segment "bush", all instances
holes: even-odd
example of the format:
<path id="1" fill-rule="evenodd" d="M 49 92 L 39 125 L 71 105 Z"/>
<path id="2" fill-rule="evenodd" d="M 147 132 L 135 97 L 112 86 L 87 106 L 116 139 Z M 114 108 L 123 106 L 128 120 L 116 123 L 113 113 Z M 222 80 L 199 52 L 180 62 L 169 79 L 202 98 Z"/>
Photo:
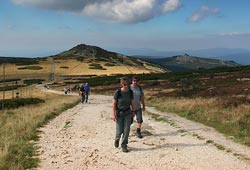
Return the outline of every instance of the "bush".
<path id="1" fill-rule="evenodd" d="M 46 102 L 45 101 L 41 99 L 37 98 L 18 98 L 16 99 L 8 99 L 4 100 L 4 104 L 5 110 L 6 108 L 8 109 L 19 108 L 17 107 L 28 105 L 42 103 Z M 3 102 L 3 100 L 0 100 L 1 104 Z M 1 110 L 2 108 L 3 110 L 2 105 L 0 106 Z"/>
<path id="2" fill-rule="evenodd" d="M 107 70 L 100 65 L 101 64 L 90 64 L 89 67 L 90 65 L 89 69 L 94 69 L 103 70 Z"/>
<path id="3" fill-rule="evenodd" d="M 19 67 L 18 69 L 22 70 L 23 69 L 36 70 L 40 70 L 44 68 L 40 66 L 26 66 L 24 67 Z"/>
<path id="4" fill-rule="evenodd" d="M 25 83 L 23 84 L 29 85 L 36 84 L 40 84 L 44 81 L 46 80 L 43 79 L 29 79 L 22 81 Z"/>

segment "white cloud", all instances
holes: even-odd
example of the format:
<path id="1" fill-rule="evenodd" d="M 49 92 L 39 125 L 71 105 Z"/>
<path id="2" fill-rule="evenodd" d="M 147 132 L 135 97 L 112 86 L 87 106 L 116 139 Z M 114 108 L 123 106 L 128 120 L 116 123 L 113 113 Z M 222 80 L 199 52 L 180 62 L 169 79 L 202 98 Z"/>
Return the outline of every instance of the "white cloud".
<path id="1" fill-rule="evenodd" d="M 218 35 L 223 36 L 231 36 L 229 37 L 233 36 L 237 37 L 235 36 L 241 36 L 245 37 L 250 36 L 250 31 L 249 33 L 237 32 L 232 32 L 228 33 L 222 33 Z"/>
<path id="2" fill-rule="evenodd" d="M 136 23 L 146 21 L 151 19 L 157 16 L 162 15 L 168 12 L 172 12 L 178 10 L 181 5 L 181 0 L 121 0 L 11 0 L 17 5 L 27 5 L 32 6 L 43 9 L 56 10 L 75 13 L 95 18 L 99 20 L 107 22 L 128 23 Z"/>
<path id="3" fill-rule="evenodd" d="M 220 12 L 218 8 L 213 8 L 205 6 L 203 6 L 201 7 L 196 11 L 192 13 L 194 14 L 186 20 L 189 22 L 198 22 L 211 15 L 219 14 Z"/>
<path id="4" fill-rule="evenodd" d="M 163 12 L 168 12 L 175 11 L 181 7 L 182 5 L 180 1 L 178 0 L 170 0 L 166 1 L 163 7 Z"/>

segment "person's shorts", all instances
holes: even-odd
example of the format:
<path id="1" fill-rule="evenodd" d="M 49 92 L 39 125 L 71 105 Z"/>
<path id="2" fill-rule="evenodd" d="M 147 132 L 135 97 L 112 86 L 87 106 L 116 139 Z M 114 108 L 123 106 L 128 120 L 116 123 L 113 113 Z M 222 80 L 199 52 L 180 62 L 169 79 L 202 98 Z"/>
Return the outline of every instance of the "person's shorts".
<path id="1" fill-rule="evenodd" d="M 142 109 L 141 108 L 135 111 L 135 112 L 137 123 L 143 123 L 142 113 Z"/>

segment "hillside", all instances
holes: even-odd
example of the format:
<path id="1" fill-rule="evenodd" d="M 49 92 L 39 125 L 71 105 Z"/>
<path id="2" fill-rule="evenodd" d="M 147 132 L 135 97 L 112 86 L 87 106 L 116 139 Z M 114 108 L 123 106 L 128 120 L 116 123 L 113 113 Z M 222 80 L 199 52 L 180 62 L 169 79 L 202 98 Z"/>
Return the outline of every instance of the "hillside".
<path id="1" fill-rule="evenodd" d="M 226 61 L 214 59 L 203 58 L 187 55 L 189 54 L 183 54 L 185 55 L 180 55 L 171 57 L 161 58 L 143 58 L 147 61 L 158 64 L 172 71 L 177 71 L 194 70 L 202 68 L 206 68 L 207 69 L 217 67 L 231 67 L 240 66 L 240 64 L 236 63 L 233 61 Z"/>
<path id="2" fill-rule="evenodd" d="M 122 49 L 116 49 L 112 50 L 126 55 L 139 56 L 142 58 L 147 56 L 147 59 L 150 55 L 150 58 L 157 58 L 170 57 L 179 55 L 184 54 L 188 54 L 192 56 L 198 56 L 204 58 L 210 58 L 228 61 L 234 61 L 242 65 L 250 65 L 250 59 L 249 61 L 250 55 L 250 50 L 248 49 L 234 48 L 213 48 L 194 50 L 189 50 L 169 51 L 161 51 L 155 50 L 148 48 L 133 49 L 129 48 L 126 48 Z"/>
<path id="3" fill-rule="evenodd" d="M 99 47 L 82 44 L 76 46 L 69 50 L 63 52 L 56 55 L 38 58 L 30 58 L 8 57 L 1 57 L 0 63 L 5 63 L 5 71 L 6 77 L 11 78 L 19 78 L 23 79 L 40 78 L 47 80 L 53 71 L 55 76 L 55 80 L 59 81 L 68 77 L 77 76 L 103 75 L 124 74 L 130 74 L 153 73 L 166 72 L 167 70 L 159 65 L 144 61 L 144 60 L 123 55 L 105 50 Z"/>
<path id="4" fill-rule="evenodd" d="M 115 67 L 119 66 L 135 68 L 138 69 L 143 70 L 146 72 L 163 72 L 167 71 L 165 70 L 160 66 L 156 64 L 153 64 L 137 58 L 127 56 L 113 52 L 111 52 L 96 46 L 92 46 L 83 44 L 80 44 L 67 51 L 65 51 L 57 55 L 51 56 L 56 60 L 64 60 L 73 59 L 81 62 L 88 63 L 91 67 L 92 69 L 96 67 L 97 67 L 102 70 L 106 70 L 110 67 Z"/>

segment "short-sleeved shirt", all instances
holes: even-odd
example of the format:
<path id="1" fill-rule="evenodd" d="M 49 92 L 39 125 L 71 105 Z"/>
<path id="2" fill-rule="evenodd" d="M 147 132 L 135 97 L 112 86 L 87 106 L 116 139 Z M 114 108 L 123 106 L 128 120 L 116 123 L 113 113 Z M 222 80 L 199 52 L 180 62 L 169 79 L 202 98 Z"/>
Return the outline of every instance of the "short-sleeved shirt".
<path id="1" fill-rule="evenodd" d="M 144 96 L 144 92 L 143 92 L 142 88 L 137 85 L 138 86 L 132 86 L 131 84 L 130 88 L 133 92 L 135 106 L 135 110 L 137 110 L 141 108 L 141 97 Z"/>
<path id="2" fill-rule="evenodd" d="M 87 85 L 84 85 L 84 89 L 86 93 L 87 95 L 88 93 L 90 89 L 91 88 Z"/>
<path id="3" fill-rule="evenodd" d="M 123 92 L 123 91 L 118 89 L 115 91 L 114 98 L 116 101 L 117 99 L 117 109 L 121 110 L 125 110 L 129 108 L 130 108 L 131 102 L 133 99 L 133 94 L 132 96 L 130 90 L 126 91 L 128 92 Z M 118 94 L 119 92 L 117 91 L 120 91 L 120 93 L 119 97 Z"/>

